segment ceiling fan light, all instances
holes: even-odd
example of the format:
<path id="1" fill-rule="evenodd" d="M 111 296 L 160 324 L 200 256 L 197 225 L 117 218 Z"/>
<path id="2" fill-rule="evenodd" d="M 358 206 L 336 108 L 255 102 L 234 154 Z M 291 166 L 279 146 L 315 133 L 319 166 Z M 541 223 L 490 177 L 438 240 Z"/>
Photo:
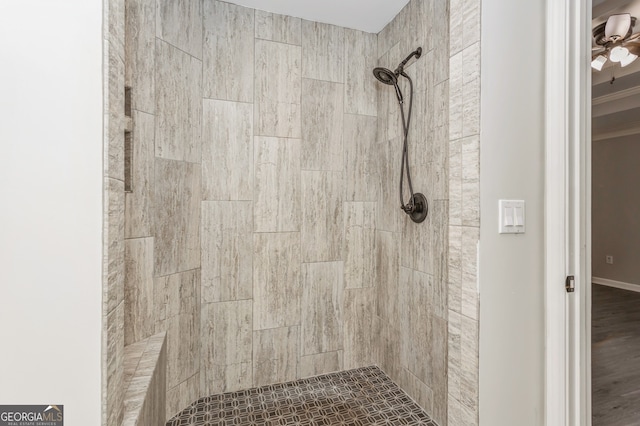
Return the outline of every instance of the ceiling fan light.
<path id="1" fill-rule="evenodd" d="M 604 65 L 607 61 L 607 60 L 606 56 L 602 55 L 598 55 L 591 63 L 591 67 L 597 71 L 601 71 Z"/>
<path id="2" fill-rule="evenodd" d="M 619 62 L 621 61 L 629 55 L 629 50 L 626 48 L 619 46 L 615 46 L 611 51 L 609 55 L 609 59 L 614 62 Z"/>
<path id="3" fill-rule="evenodd" d="M 605 31 L 605 37 L 608 39 L 612 39 L 616 40 L 625 36 L 629 30 L 631 26 L 631 15 L 627 13 L 610 16 L 606 22 Z"/>
<path id="4" fill-rule="evenodd" d="M 638 57 L 637 55 L 630 53 L 625 57 L 620 62 L 621 67 L 624 67 L 630 64 L 635 61 Z"/>

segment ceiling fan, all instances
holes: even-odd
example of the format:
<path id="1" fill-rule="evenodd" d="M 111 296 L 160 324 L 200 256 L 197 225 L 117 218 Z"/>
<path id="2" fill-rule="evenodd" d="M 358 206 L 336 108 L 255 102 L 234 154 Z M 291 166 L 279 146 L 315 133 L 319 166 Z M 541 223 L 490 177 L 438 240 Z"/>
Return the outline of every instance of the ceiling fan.
<path id="1" fill-rule="evenodd" d="M 628 13 L 611 15 L 607 21 L 597 26 L 593 30 L 594 41 L 599 46 L 592 49 L 592 60 L 591 67 L 599 72 L 607 61 L 619 62 L 622 67 L 629 65 L 640 56 L 640 32 L 633 34 L 633 28 L 637 20 Z"/>

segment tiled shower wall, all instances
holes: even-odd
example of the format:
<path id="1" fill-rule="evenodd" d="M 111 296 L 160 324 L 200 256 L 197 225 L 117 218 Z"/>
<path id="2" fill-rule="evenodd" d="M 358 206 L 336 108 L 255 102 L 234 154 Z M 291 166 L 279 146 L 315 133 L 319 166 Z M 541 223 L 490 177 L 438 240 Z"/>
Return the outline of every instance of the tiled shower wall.
<path id="1" fill-rule="evenodd" d="M 104 122 L 103 139 L 104 152 L 103 161 L 103 263 L 102 356 L 102 425 L 119 426 L 123 418 L 125 388 L 123 384 L 124 362 L 124 204 L 124 131 L 125 127 L 124 112 L 124 46 L 125 42 L 124 11 L 124 0 L 105 0 L 103 18 L 103 64 Z"/>
<path id="2" fill-rule="evenodd" d="M 439 0 L 412 0 L 378 35 L 378 65 L 392 69 L 418 46 L 423 48 L 422 56 L 404 70 L 414 80 L 414 97 L 408 145 L 413 191 L 425 194 L 429 203 L 429 213 L 425 222 L 416 225 L 400 208 L 398 189 L 403 138 L 401 118 L 394 88 L 381 84 L 377 85 L 378 106 L 377 165 L 382 174 L 376 222 L 377 272 L 376 344 L 381 368 L 419 403 L 441 426 L 447 423 L 447 321 L 448 183 L 447 178 L 448 156 L 449 51 L 448 2 Z M 409 104 L 410 88 L 405 79 L 401 78 L 406 110 Z M 406 182 L 404 201 L 409 199 Z"/>
<path id="3" fill-rule="evenodd" d="M 479 342 L 478 325 L 479 299 L 477 282 L 478 278 L 477 266 L 480 218 L 480 184 L 479 180 L 480 152 L 480 32 L 481 0 L 450 0 L 450 48 L 449 137 L 449 256 L 448 267 L 449 290 L 448 303 L 449 313 L 448 362 L 448 425 L 478 425 L 478 346 Z"/>
<path id="4" fill-rule="evenodd" d="M 163 329 L 168 331 L 167 415 L 177 411 L 199 396 L 377 362 L 441 424 L 477 424 L 477 317 L 473 316 L 478 213 L 477 150 L 473 120 L 479 118 L 479 62 L 473 49 L 479 38 L 479 0 L 414 0 L 378 35 L 251 10 L 215 1 L 126 0 L 126 56 L 124 52 L 124 1 L 105 1 L 105 65 L 108 87 L 105 123 L 105 418 L 114 426 L 122 415 L 122 347 Z M 421 225 L 412 224 L 398 208 L 397 188 L 401 149 L 401 126 L 393 89 L 374 82 L 370 71 L 376 64 L 392 68 L 420 44 L 424 56 L 406 69 L 417 85 L 409 146 L 415 191 L 425 193 L 430 203 L 429 219 Z M 123 121 L 124 58 L 127 84 L 133 88 L 133 192 L 126 195 L 127 217 L 124 221 Z M 458 58 L 466 65 L 461 79 Z M 464 112 L 464 136 L 455 129 L 463 123 Z M 122 285 L 126 269 L 126 298 Z"/>
<path id="5" fill-rule="evenodd" d="M 126 84 L 132 88 L 133 147 L 132 152 L 132 192 L 126 194 L 125 250 L 126 268 L 124 340 L 127 345 L 160 331 L 167 330 L 167 415 L 173 414 L 201 396 L 277 382 L 375 363 L 371 328 L 375 294 L 375 229 L 378 176 L 373 166 L 377 108 L 372 69 L 376 64 L 376 35 L 258 11 L 212 0 L 188 2 L 127 0 Z"/>

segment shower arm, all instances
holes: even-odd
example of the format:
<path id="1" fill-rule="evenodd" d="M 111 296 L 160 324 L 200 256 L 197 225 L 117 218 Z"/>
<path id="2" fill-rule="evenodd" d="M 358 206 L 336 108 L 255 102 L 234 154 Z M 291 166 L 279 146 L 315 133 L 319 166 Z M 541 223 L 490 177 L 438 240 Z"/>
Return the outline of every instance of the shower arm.
<path id="1" fill-rule="evenodd" d="M 408 55 L 398 66 L 394 72 L 397 75 L 401 75 L 404 71 L 404 67 L 411 58 L 415 56 L 417 60 L 421 56 L 422 52 L 422 48 L 418 47 L 415 51 Z"/>

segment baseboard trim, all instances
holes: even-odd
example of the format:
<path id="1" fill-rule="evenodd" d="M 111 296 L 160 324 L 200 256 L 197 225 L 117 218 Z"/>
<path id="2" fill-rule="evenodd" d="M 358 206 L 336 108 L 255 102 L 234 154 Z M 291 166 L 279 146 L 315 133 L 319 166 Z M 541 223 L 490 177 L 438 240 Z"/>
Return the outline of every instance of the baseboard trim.
<path id="1" fill-rule="evenodd" d="M 636 292 L 640 292 L 640 284 L 634 284 L 628 283 L 607 279 L 595 277 L 592 277 L 592 283 L 621 289 Z"/>

